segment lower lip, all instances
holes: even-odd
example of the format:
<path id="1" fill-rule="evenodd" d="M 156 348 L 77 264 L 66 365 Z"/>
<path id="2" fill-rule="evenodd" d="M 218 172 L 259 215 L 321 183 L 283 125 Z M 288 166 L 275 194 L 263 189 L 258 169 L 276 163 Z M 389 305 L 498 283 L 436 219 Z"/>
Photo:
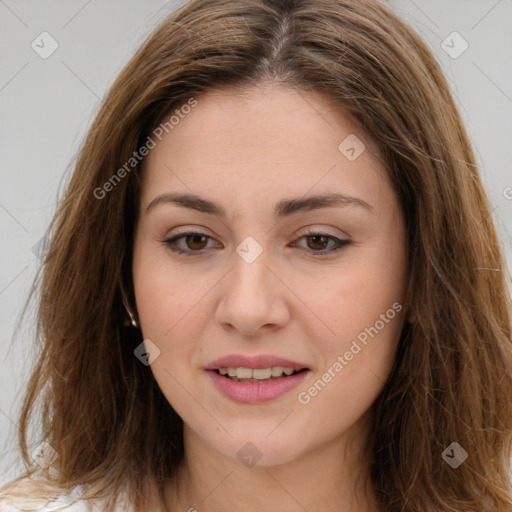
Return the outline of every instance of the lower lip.
<path id="1" fill-rule="evenodd" d="M 214 385 L 227 397 L 236 402 L 243 403 L 259 403 L 269 401 L 282 395 L 294 388 L 304 379 L 309 372 L 309 370 L 302 371 L 293 375 L 283 377 L 266 382 L 237 382 L 223 376 L 212 370 L 207 371 L 213 381 Z"/>

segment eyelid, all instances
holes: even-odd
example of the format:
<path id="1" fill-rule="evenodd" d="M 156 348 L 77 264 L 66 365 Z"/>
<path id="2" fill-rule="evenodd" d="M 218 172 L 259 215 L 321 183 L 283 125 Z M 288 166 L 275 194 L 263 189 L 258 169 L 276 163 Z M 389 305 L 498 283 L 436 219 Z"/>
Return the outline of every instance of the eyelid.
<path id="1" fill-rule="evenodd" d="M 308 227 L 305 231 L 301 232 L 295 239 L 292 244 L 295 244 L 302 239 L 311 236 L 315 236 L 324 237 L 330 240 L 335 242 L 334 248 L 321 250 L 322 251 L 316 251 L 304 249 L 307 252 L 314 255 L 323 256 L 328 256 L 333 254 L 347 246 L 353 243 L 349 238 L 341 238 L 332 234 L 330 234 L 319 229 Z"/>
<path id="2" fill-rule="evenodd" d="M 199 227 L 192 227 L 184 226 L 176 228 L 175 232 L 170 235 L 166 235 L 166 239 L 172 238 L 179 235 L 190 234 L 196 234 L 208 236 L 210 238 L 215 238 L 207 233 L 208 229 L 201 226 Z"/>
<path id="3" fill-rule="evenodd" d="M 340 240 L 348 241 L 350 238 L 348 234 L 344 233 L 340 236 L 329 233 L 325 231 L 320 228 L 316 228 L 312 226 L 306 226 L 301 230 L 297 236 L 294 241 L 304 236 L 321 235 L 334 238 Z M 204 235 L 214 240 L 217 239 L 213 236 L 205 232 L 209 229 L 202 227 L 186 227 L 178 228 L 176 229 L 180 230 L 173 233 L 173 234 L 165 237 L 166 241 L 179 235 L 193 234 Z M 340 237 L 346 237 L 346 239 Z"/>
<path id="4" fill-rule="evenodd" d="M 179 232 L 173 233 L 172 235 L 164 237 L 162 243 L 168 247 L 172 252 L 179 254 L 185 254 L 191 256 L 204 254 L 204 249 L 196 251 L 190 250 L 172 249 L 171 244 L 175 243 L 180 239 L 190 235 L 196 235 L 205 236 L 207 239 L 216 241 L 218 243 L 215 238 L 208 234 L 196 228 L 184 228 L 184 230 Z"/>
<path id="5" fill-rule="evenodd" d="M 352 244 L 351 239 L 344 239 L 320 230 L 316 230 L 312 227 L 308 226 L 293 240 L 292 244 L 296 244 L 300 240 L 309 236 L 325 237 L 330 241 L 334 241 L 335 246 L 328 249 L 324 249 L 317 251 L 300 248 L 305 252 L 316 257 L 326 257 L 332 255 L 347 246 Z M 187 256 L 200 256 L 205 254 L 206 249 L 197 250 L 172 248 L 170 244 L 175 244 L 181 238 L 191 235 L 197 235 L 205 237 L 209 240 L 213 240 L 217 242 L 215 238 L 196 228 L 183 228 L 183 231 L 175 233 L 161 241 L 174 253 L 179 254 L 183 254 Z"/>
<path id="6" fill-rule="evenodd" d="M 322 228 L 317 227 L 313 226 L 308 226 L 304 228 L 300 231 L 299 238 L 303 236 L 314 235 L 321 235 L 339 239 L 340 240 L 348 239 L 350 238 L 348 234 L 344 233 L 340 235 L 336 235 L 328 232 Z"/>

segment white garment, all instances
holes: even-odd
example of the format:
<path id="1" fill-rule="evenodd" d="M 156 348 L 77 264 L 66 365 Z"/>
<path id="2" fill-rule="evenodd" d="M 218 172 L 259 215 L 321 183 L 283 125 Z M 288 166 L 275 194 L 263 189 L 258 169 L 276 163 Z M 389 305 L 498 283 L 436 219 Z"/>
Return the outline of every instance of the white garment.
<path id="1" fill-rule="evenodd" d="M 61 494 L 55 499 L 43 505 L 43 503 L 39 504 L 36 499 L 32 497 L 26 500 L 22 498 L 7 498 L 0 497 L 0 512 L 23 512 L 27 510 L 34 512 L 48 512 L 52 511 L 79 512 L 100 512 L 97 507 L 93 508 L 84 501 L 79 500 L 72 504 L 70 503 L 77 499 L 81 493 L 81 489 L 77 488 L 67 495 Z M 39 506 L 41 508 L 33 508 Z M 40 500 L 43 502 L 46 500 Z"/>
<path id="2" fill-rule="evenodd" d="M 0 512 L 24 512 L 27 510 L 31 510 L 31 512 L 55 512 L 59 511 L 66 512 L 91 512 L 94 510 L 99 510 L 98 508 L 92 509 L 86 505 L 86 502 L 80 500 L 69 506 L 65 506 L 68 502 L 65 496 L 60 496 L 56 500 L 52 501 L 42 508 L 35 509 L 17 508 L 16 506 L 0 501 Z M 23 506 L 21 503 L 17 506 Z"/>
<path id="3" fill-rule="evenodd" d="M 23 512 L 27 511 L 36 512 L 102 512 L 101 505 L 97 504 L 93 505 L 91 501 L 78 499 L 82 494 L 82 488 L 78 486 L 72 490 L 70 494 L 61 494 L 55 499 L 43 504 L 44 500 L 39 504 L 35 498 L 31 497 L 27 499 L 19 498 L 5 498 L 0 495 L 0 512 Z M 127 512 L 131 509 L 127 504 L 126 497 L 123 495 L 115 509 L 120 512 Z"/>

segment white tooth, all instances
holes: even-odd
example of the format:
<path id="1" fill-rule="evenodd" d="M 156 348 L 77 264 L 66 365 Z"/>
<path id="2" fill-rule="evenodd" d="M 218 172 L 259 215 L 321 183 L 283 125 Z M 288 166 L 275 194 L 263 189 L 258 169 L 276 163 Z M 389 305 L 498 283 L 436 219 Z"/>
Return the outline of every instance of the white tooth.
<path id="1" fill-rule="evenodd" d="M 269 378 L 272 376 L 272 368 L 268 367 L 270 368 L 257 369 L 253 369 L 252 374 L 253 372 L 253 378 L 255 379 L 259 379 L 261 380 Z"/>
<path id="2" fill-rule="evenodd" d="M 253 370 L 250 368 L 249 368 L 240 367 L 236 368 L 236 376 L 240 379 L 249 379 L 253 378 Z"/>
<path id="3" fill-rule="evenodd" d="M 275 366 L 273 367 L 272 368 L 272 376 L 275 377 L 280 377 L 282 374 L 284 370 L 285 369 L 281 366 Z"/>
<path id="4" fill-rule="evenodd" d="M 235 377 L 238 379 L 253 379 L 264 380 L 273 377 L 281 377 L 283 374 L 288 376 L 293 374 L 294 370 L 293 368 L 285 368 L 281 366 L 276 366 L 272 367 L 256 369 L 242 367 L 236 367 L 219 368 L 219 372 L 222 376 L 227 374 L 230 377 Z"/>

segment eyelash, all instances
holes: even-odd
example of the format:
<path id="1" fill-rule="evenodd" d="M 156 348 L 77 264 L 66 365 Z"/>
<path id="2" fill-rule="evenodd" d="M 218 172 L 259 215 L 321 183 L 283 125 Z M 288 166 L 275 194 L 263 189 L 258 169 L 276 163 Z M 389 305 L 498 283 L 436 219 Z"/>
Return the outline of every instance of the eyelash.
<path id="1" fill-rule="evenodd" d="M 199 231 L 192 230 L 177 235 L 162 241 L 172 252 L 189 256 L 195 256 L 203 254 L 204 249 L 199 251 L 178 249 L 172 246 L 180 239 L 189 236 L 196 236 L 194 235 L 204 236 L 209 239 L 213 238 Z M 313 231 L 308 231 L 296 240 L 309 237 L 323 237 L 335 241 L 337 246 L 334 249 L 318 251 L 310 251 L 314 254 L 321 256 L 331 254 L 340 250 L 351 244 L 350 240 L 343 240 L 325 233 Z"/>

